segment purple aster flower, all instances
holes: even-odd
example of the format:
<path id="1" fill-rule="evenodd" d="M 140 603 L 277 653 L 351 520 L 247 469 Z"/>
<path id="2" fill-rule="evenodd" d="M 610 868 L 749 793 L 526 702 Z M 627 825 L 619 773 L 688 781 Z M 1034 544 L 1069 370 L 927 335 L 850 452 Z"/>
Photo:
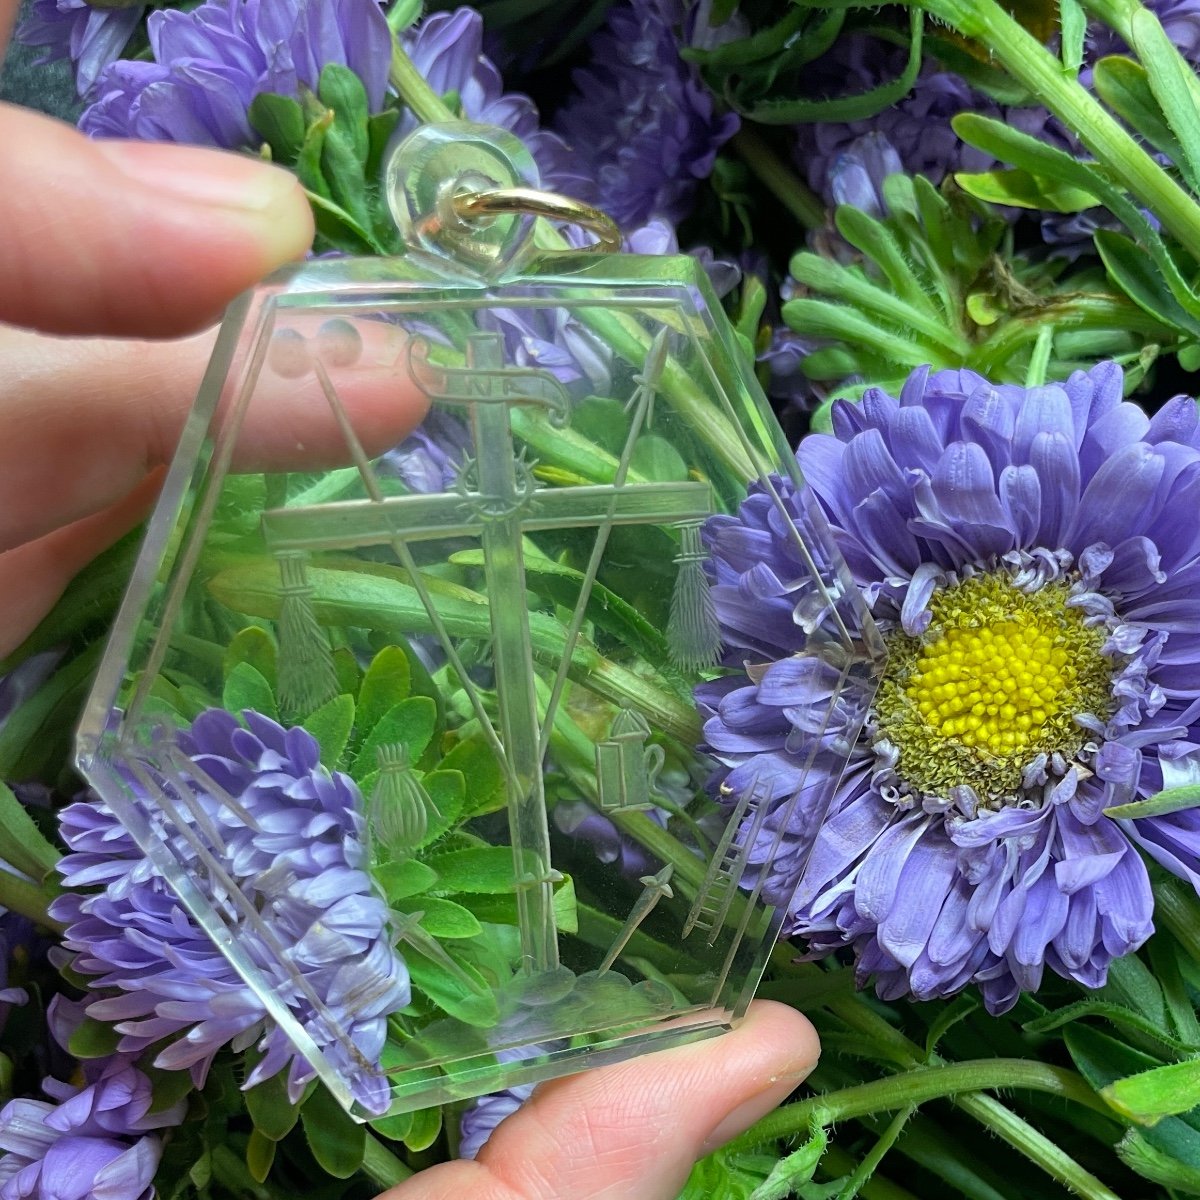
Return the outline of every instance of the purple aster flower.
<path id="1" fill-rule="evenodd" d="M 145 8 L 139 5 L 117 8 L 94 7 L 85 0 L 35 0 L 15 32 L 16 40 L 25 45 L 44 48 L 41 64 L 69 58 L 73 66 L 78 94 L 85 97 L 91 93 L 102 70 L 119 57 L 137 28 Z"/>
<path id="2" fill-rule="evenodd" d="M 617 869 L 622 876 L 632 879 L 658 871 L 662 864 L 633 839 L 622 834 L 611 820 L 584 800 L 560 802 L 553 809 L 554 823 L 560 832 L 589 845 L 599 862 L 606 864 L 617 864 Z M 669 814 L 658 806 L 646 810 L 646 816 L 665 829 Z"/>
<path id="3" fill-rule="evenodd" d="M 246 711 L 244 726 L 225 710 L 207 710 L 177 740 L 177 750 L 195 765 L 196 775 L 158 782 L 190 818 L 187 835 L 167 833 L 174 853 L 192 880 L 209 880 L 213 902 L 225 911 L 238 947 L 274 985 L 274 994 L 322 1049 L 361 1082 L 361 1101 L 376 1111 L 387 1106 L 387 1084 L 373 1070 L 385 1041 L 387 1016 L 410 1001 L 408 970 L 389 942 L 386 904 L 374 891 L 365 869 L 362 797 L 350 777 L 323 769 L 316 740 L 302 728 L 285 729 L 263 715 Z M 68 925 L 63 944 L 75 955 L 72 966 L 115 994 L 90 1003 L 88 1014 L 113 1024 L 122 1035 L 119 1051 L 135 1055 L 167 1039 L 154 1062 L 165 1069 L 190 1068 L 199 1086 L 216 1050 L 230 1043 L 236 1051 L 257 1044 L 264 1055 L 245 1082 L 248 1087 L 288 1067 L 288 1090 L 295 1100 L 314 1074 L 254 992 L 241 979 L 101 800 L 76 803 L 62 813 L 62 834 L 71 851 L 59 865 L 70 892 L 53 902 L 52 915 Z M 220 858 L 224 881 L 200 860 L 194 847 L 204 840 Z M 228 902 L 235 887 L 246 900 L 240 908 Z"/>
<path id="4" fill-rule="evenodd" d="M 426 494 L 451 489 L 455 483 L 459 469 L 470 452 L 472 442 L 468 426 L 457 417 L 435 406 L 431 408 L 421 424 L 397 447 L 383 456 L 379 464 L 386 473 L 399 477 L 411 492 Z"/>
<path id="5" fill-rule="evenodd" d="M 739 128 L 735 114 L 718 112 L 712 96 L 693 67 L 680 58 L 682 7 L 678 0 L 631 0 L 613 10 L 606 28 L 592 40 L 592 65 L 575 73 L 576 94 L 562 109 L 555 124 L 574 148 L 594 185 L 580 196 L 599 205 L 623 227 L 637 226 L 658 215 L 676 223 L 688 214 L 697 183 L 711 173 L 719 147 Z"/>
<path id="6" fill-rule="evenodd" d="M 154 61 L 119 61 L 107 66 L 96 83 L 96 101 L 81 115 L 80 126 L 88 134 L 239 148 L 257 144 L 246 115 L 252 100 L 262 92 L 298 97 L 302 86 L 315 89 L 322 67 L 334 63 L 350 67 L 364 83 L 372 112 L 381 109 L 386 91 L 392 38 L 378 0 L 208 0 L 193 11 L 162 10 L 151 13 L 146 26 Z"/>
<path id="7" fill-rule="evenodd" d="M 46 1079 L 42 1087 L 54 1102 L 15 1098 L 0 1111 L 0 1148 L 6 1152 L 0 1160 L 0 1200 L 149 1200 L 154 1194 L 152 1182 L 162 1154 L 162 1141 L 149 1132 L 178 1125 L 187 1107 L 183 1100 L 160 1112 L 151 1112 L 151 1082 L 133 1066 L 128 1056 L 118 1055 L 85 1063 L 83 1086 Z"/>
<path id="8" fill-rule="evenodd" d="M 804 654 L 804 636 L 792 612 L 805 602 L 795 550 L 764 492 L 754 489 L 736 516 L 715 516 L 707 531 L 733 675 L 700 689 L 707 743 L 722 767 L 717 779 L 737 791 L 755 776 L 772 781 L 764 845 L 795 797 L 798 817 L 771 869 L 773 895 L 791 902 L 784 933 L 803 937 L 816 957 L 848 944 L 857 950 L 860 980 L 873 976 L 881 996 L 941 997 L 977 982 L 991 1011 L 1003 1011 L 1040 982 L 1045 967 L 1092 988 L 1103 984 L 1110 961 L 1139 947 L 1152 931 L 1152 894 L 1139 849 L 1200 888 L 1200 809 L 1143 818 L 1105 813 L 1200 776 L 1200 531 L 1191 517 L 1200 488 L 1200 417 L 1191 398 L 1171 399 L 1152 417 L 1122 399 L 1121 369 L 1106 362 L 1063 383 L 1030 389 L 992 385 L 971 371 L 914 372 L 897 399 L 871 388 L 860 403 L 833 406 L 834 434 L 809 436 L 798 451 L 807 486 L 777 485 L 800 522 L 817 500 L 890 648 L 878 695 L 805 865 L 801 821 L 823 816 L 805 811 L 801 764 L 788 738 L 815 711 L 837 682 L 834 668 Z"/>
<path id="9" fill-rule="evenodd" d="M 494 1093 L 488 1094 L 471 1101 L 461 1114 L 460 1127 L 459 1157 L 466 1159 L 475 1159 L 494 1131 L 503 1120 L 518 1110 L 532 1095 L 535 1084 L 523 1084 Z"/>
<path id="10" fill-rule="evenodd" d="M 540 128 L 538 109 L 526 95 L 505 92 L 499 71 L 483 51 L 483 17 L 472 8 L 462 7 L 450 12 L 434 12 L 402 36 L 403 48 L 426 81 L 439 95 L 455 97 L 462 116 L 466 119 L 507 129 L 521 139 L 536 161 L 543 186 L 577 196 L 588 182 L 581 177 L 577 158 L 558 135 Z M 407 113 L 401 126 L 402 133 L 417 126 L 416 118 Z"/>

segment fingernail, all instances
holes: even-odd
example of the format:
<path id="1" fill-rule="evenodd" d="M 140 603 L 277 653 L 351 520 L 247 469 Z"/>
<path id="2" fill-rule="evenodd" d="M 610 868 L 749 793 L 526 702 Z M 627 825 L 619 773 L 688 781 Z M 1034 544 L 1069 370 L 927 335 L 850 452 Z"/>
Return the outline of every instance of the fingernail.
<path id="1" fill-rule="evenodd" d="M 747 1130 L 756 1122 L 780 1105 L 799 1085 L 810 1071 L 806 1070 L 801 1073 L 777 1079 L 769 1087 L 744 1102 L 726 1116 L 703 1141 L 702 1148 L 704 1154 L 710 1153 Z"/>
<path id="2" fill-rule="evenodd" d="M 302 198 L 295 177 L 284 169 L 254 159 L 205 148 L 124 140 L 97 139 L 92 143 L 97 151 L 129 179 L 156 192 L 196 204 L 252 213 L 272 212 L 284 220 Z"/>

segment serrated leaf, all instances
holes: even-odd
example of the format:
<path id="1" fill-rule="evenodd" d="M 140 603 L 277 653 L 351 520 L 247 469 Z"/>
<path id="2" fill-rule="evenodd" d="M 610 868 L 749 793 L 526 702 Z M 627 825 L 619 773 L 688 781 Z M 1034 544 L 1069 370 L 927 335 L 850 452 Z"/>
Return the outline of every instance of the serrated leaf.
<path id="1" fill-rule="evenodd" d="M 344 645 L 333 649 L 332 655 L 337 685 L 338 693 L 356 697 L 362 681 L 362 671 L 352 650 Z"/>
<path id="2" fill-rule="evenodd" d="M 1016 167 L 979 173 L 957 173 L 954 180 L 970 195 L 989 203 L 1035 210 L 1044 210 L 1065 213 L 1073 213 L 1099 206 L 1099 201 L 1092 194 L 1068 184 L 1035 175 Z"/>
<path id="3" fill-rule="evenodd" d="M 1122 56 L 1106 56 L 1093 65 L 1093 84 L 1101 99 L 1159 151 L 1166 154 L 1174 161 L 1181 153 L 1179 144 L 1163 117 L 1161 109 L 1151 89 L 1144 66 L 1129 58 Z"/>
<path id="4" fill-rule="evenodd" d="M 227 676 L 239 663 L 245 662 L 254 667 L 273 688 L 277 678 L 277 650 L 274 640 L 266 630 L 258 626 L 248 626 L 234 635 L 225 651 L 223 665 L 223 676 Z"/>
<path id="5" fill-rule="evenodd" d="M 1099 1018 L 1118 1028 L 1124 1028 L 1160 1043 L 1173 1053 L 1188 1053 L 1199 1049 L 1181 1042 L 1153 1022 L 1120 1005 L 1101 1001 L 1084 1000 L 1075 1003 L 1026 1023 L 1023 1028 L 1032 1033 L 1046 1033 L 1083 1018 Z"/>
<path id="6" fill-rule="evenodd" d="M 449 973 L 443 966 L 430 960 L 406 942 L 401 947 L 409 969 L 414 992 L 427 998 L 449 1015 L 477 1028 L 491 1028 L 499 1019 L 498 1002 L 483 976 L 471 965 L 456 957 L 457 966 L 474 985 L 471 989 L 458 977 Z"/>
<path id="7" fill-rule="evenodd" d="M 504 893 L 455 893 L 457 899 L 481 921 L 488 924 L 516 926 L 520 920 L 515 890 Z M 579 928 L 578 905 L 572 877 L 565 875 L 562 879 L 554 884 L 552 907 L 556 928 L 565 933 L 577 933 Z"/>
<path id="8" fill-rule="evenodd" d="M 264 1137 L 272 1141 L 280 1141 L 291 1132 L 300 1116 L 301 1106 L 290 1101 L 286 1085 L 286 1072 L 279 1072 L 244 1092 L 245 1105 L 255 1128 Z"/>
<path id="9" fill-rule="evenodd" d="M 294 163 L 298 155 L 305 136 L 305 125 L 303 112 L 299 103 L 294 99 L 281 95 L 269 93 L 259 93 L 251 102 L 247 115 L 251 127 L 260 135 L 270 148 L 272 159 L 276 162 L 287 165 Z"/>
<path id="10" fill-rule="evenodd" d="M 255 711 L 277 721 L 279 714 L 273 690 L 264 676 L 247 662 L 242 661 L 233 667 L 225 681 L 222 696 L 222 704 L 225 709 L 235 714 L 248 710 Z"/>
<path id="11" fill-rule="evenodd" d="M 463 817 L 469 817 L 497 810 L 506 804 L 506 792 L 503 771 L 492 750 L 480 734 L 460 741 L 441 761 L 438 769 L 459 771 L 470 782 L 464 802 Z"/>
<path id="12" fill-rule="evenodd" d="M 304 719 L 302 726 L 319 742 L 321 762 L 331 771 L 338 769 L 353 727 L 355 715 L 355 704 L 352 696 L 343 694 L 327 702 Z"/>
<path id="13" fill-rule="evenodd" d="M 115 1053 L 122 1035 L 111 1024 L 86 1015 L 77 1028 L 71 1033 L 67 1047 L 70 1054 L 79 1059 L 92 1059 L 105 1058 Z"/>
<path id="14" fill-rule="evenodd" d="M 361 730 L 368 733 L 390 709 L 410 697 L 412 677 L 408 655 L 399 646 L 388 646 L 376 654 L 364 675 L 358 695 L 358 723 Z"/>
<path id="15" fill-rule="evenodd" d="M 1067 72 L 1073 76 L 1077 75 L 1083 63 L 1087 24 L 1087 17 L 1079 0 L 1059 0 L 1060 56 L 1063 65 Z"/>
<path id="16" fill-rule="evenodd" d="M 1109 1105 L 1122 1115 L 1140 1124 L 1154 1124 L 1163 1117 L 1181 1114 L 1200 1105 L 1200 1058 L 1188 1061 L 1169 1064 L 1117 1080 L 1102 1089 L 1100 1093 Z"/>
<path id="17" fill-rule="evenodd" d="M 1200 784 L 1190 784 L 1163 790 L 1145 799 L 1111 807 L 1104 809 L 1104 814 L 1111 818 L 1122 818 L 1137 819 L 1163 816 L 1200 807 Z"/>
<path id="18" fill-rule="evenodd" d="M 437 873 L 425 863 L 415 859 L 409 858 L 397 863 L 388 863 L 376 869 L 375 878 L 390 904 L 423 893 L 431 889 L 437 880 Z"/>
<path id="19" fill-rule="evenodd" d="M 1200 175 L 1200 92 L 1193 70 L 1184 61 L 1157 17 L 1147 10 L 1139 7 L 1131 14 L 1129 25 L 1133 46 L 1146 72 L 1146 78 L 1164 117 L 1179 143 L 1181 154 L 1175 164 L 1195 191 Z"/>
<path id="20" fill-rule="evenodd" d="M 308 1145 L 319 1165 L 330 1175 L 338 1179 L 348 1179 L 361 1168 L 365 1151 L 367 1132 L 365 1126 L 357 1124 L 337 1102 L 327 1088 L 319 1084 L 301 1108 L 301 1120 Z"/>
<path id="21" fill-rule="evenodd" d="M 411 1119 L 409 1130 L 402 1140 L 405 1145 L 410 1151 L 418 1153 L 428 1149 L 432 1146 L 439 1136 L 442 1128 L 442 1108 L 432 1107 L 409 1113 Z"/>
<path id="22" fill-rule="evenodd" d="M 375 724 L 366 735 L 352 766 L 351 773 L 357 781 L 361 782 L 377 769 L 376 750 L 382 746 L 401 743 L 407 748 L 410 763 L 416 763 L 424 753 L 435 732 L 437 711 L 432 699 L 418 696 L 408 698 L 392 706 Z"/>
<path id="23" fill-rule="evenodd" d="M 276 1150 L 276 1142 L 264 1136 L 256 1127 L 251 1132 L 247 1141 L 246 1152 L 246 1166 L 252 1178 L 258 1183 L 263 1184 L 268 1176 L 274 1161 Z"/>
<path id="24" fill-rule="evenodd" d="M 60 857 L 59 851 L 42 833 L 15 795 L 4 783 L 0 781 L 0 859 L 40 883 L 53 873 Z"/>
<path id="25" fill-rule="evenodd" d="M 510 847 L 497 846 L 467 849 L 432 855 L 423 861 L 438 874 L 438 890 L 445 893 L 468 892 L 495 894 L 509 892 L 515 888 L 515 868 L 513 851 Z M 530 854 L 526 870 L 532 870 L 536 864 L 536 856 Z"/>
<path id="26" fill-rule="evenodd" d="M 426 896 L 417 896 L 395 902 L 391 905 L 395 911 L 403 913 L 423 912 L 419 925 L 430 935 L 440 939 L 460 939 L 474 937 L 483 931 L 478 919 L 465 907 L 453 901 Z"/>

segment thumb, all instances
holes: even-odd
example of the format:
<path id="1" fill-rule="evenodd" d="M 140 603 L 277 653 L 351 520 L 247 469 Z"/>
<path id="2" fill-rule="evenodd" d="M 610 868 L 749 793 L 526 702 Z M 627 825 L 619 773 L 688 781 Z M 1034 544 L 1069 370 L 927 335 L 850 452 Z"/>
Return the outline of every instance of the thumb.
<path id="1" fill-rule="evenodd" d="M 0 321 L 36 327 L 49 332 L 168 336 L 197 328 L 217 315 L 229 299 L 284 262 L 302 255 L 310 244 L 314 225 L 302 188 L 289 172 L 246 156 L 169 144 L 92 140 L 57 120 L 0 104 L 0 143 L 5 149 L 0 172 Z"/>
<path id="2" fill-rule="evenodd" d="M 820 1051 L 814 1029 L 802 1015 L 785 1005 L 764 1001 L 753 1004 L 742 1024 L 732 1033 L 542 1085 L 522 1108 L 500 1124 L 475 1162 L 463 1161 L 433 1167 L 385 1194 L 382 1200 L 573 1200 L 675 1200 L 695 1161 L 742 1132 L 785 1099 L 814 1067 Z"/>

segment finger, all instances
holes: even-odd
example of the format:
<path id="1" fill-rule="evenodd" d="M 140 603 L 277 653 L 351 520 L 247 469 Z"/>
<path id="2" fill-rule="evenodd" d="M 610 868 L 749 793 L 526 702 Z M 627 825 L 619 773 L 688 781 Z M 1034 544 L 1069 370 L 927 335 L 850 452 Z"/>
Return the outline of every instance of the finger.
<path id="1" fill-rule="evenodd" d="M 213 332 L 174 342 L 150 343 L 60 339 L 0 328 L 0 355 L 10 385 L 0 402 L 0 417 L 10 433 L 0 441 L 0 550 L 5 550 L 116 503 L 154 467 L 171 459 L 213 348 Z M 310 363 L 281 375 L 273 355 L 268 355 L 236 442 L 233 470 L 309 470 L 350 463 L 350 454 L 327 397 Z M 369 453 L 376 454 L 399 442 L 421 418 L 428 403 L 403 370 L 404 333 L 385 323 L 362 321 L 361 354 L 351 365 L 329 367 L 329 376 L 357 434 Z M 227 414 L 237 399 L 228 388 L 223 412 Z"/>
<path id="2" fill-rule="evenodd" d="M 6 48 L 10 39 L 17 12 L 18 0 L 0 0 L 0 65 L 2 65 Z"/>
<path id="3" fill-rule="evenodd" d="M 103 511 L 19 547 L 0 554 L 0 595 L 4 596 L 3 619 L 0 623 L 0 658 L 4 657 L 22 643 L 59 598 L 73 577 L 90 561 L 131 529 L 147 515 L 161 484 L 164 473 L 160 470 L 147 477 L 118 503 Z"/>
<path id="4" fill-rule="evenodd" d="M 306 253 L 313 233 L 311 212 L 300 184 L 289 172 L 249 157 L 196 147 L 90 139 L 62 122 L 8 105 L 0 105 L 0 230 L 0 320 L 56 332 L 169 336 L 194 329 L 213 319 L 229 300 L 278 266 Z"/>
<path id="5" fill-rule="evenodd" d="M 384 1200 L 583 1200 L 675 1200 L 694 1162 L 743 1131 L 784 1099 L 815 1066 L 820 1049 L 811 1024 L 792 1008 L 770 1002 L 756 1002 L 738 1029 L 719 1038 L 677 1048 L 541 1086 L 520 1110 L 501 1123 L 476 1160 L 436 1166 L 385 1194 Z"/>

